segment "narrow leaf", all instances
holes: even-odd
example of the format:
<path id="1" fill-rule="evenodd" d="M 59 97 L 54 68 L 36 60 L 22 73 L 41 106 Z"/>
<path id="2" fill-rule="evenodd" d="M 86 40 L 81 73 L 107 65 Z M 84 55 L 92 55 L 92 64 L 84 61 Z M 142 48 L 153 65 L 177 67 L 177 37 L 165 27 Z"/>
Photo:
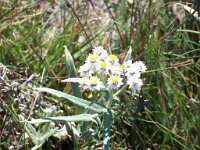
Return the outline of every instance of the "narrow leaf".
<path id="1" fill-rule="evenodd" d="M 73 122 L 86 121 L 90 121 L 97 122 L 93 119 L 95 118 L 99 115 L 97 114 L 91 114 L 93 115 L 89 114 L 79 114 L 81 115 L 66 116 L 65 116 L 49 117 L 41 119 L 35 119 L 31 121 L 28 122 L 30 123 L 34 123 L 32 124 L 37 123 L 41 123 L 54 121 L 65 122 Z"/>
<path id="2" fill-rule="evenodd" d="M 67 68 L 69 72 L 70 78 L 76 78 L 77 76 L 74 63 L 73 59 L 69 51 L 66 46 L 64 46 L 64 50 L 66 58 L 66 62 Z M 79 83 L 71 83 L 73 94 L 75 96 L 80 98 L 82 97 L 79 86 Z"/>
<path id="3" fill-rule="evenodd" d="M 38 134 L 35 129 L 31 124 L 27 123 L 25 123 L 25 129 L 31 139 L 36 146 L 38 143 L 39 132 Z"/>
<path id="4" fill-rule="evenodd" d="M 36 88 L 36 90 L 38 90 L 40 92 L 45 92 L 49 93 L 58 97 L 64 98 L 64 100 L 67 100 L 79 106 L 81 106 L 85 108 L 96 112 L 101 113 L 105 111 L 105 108 L 101 106 L 94 102 L 90 102 L 81 98 L 76 97 L 68 94 L 64 93 L 63 92 L 48 88 Z"/>
<path id="5" fill-rule="evenodd" d="M 78 83 L 80 80 L 80 78 L 69 78 L 61 81 L 64 82 L 71 82 Z"/>
<path id="6" fill-rule="evenodd" d="M 125 62 L 132 59 L 132 48 L 131 45 L 128 51 L 124 60 L 124 62 Z"/>
<path id="7" fill-rule="evenodd" d="M 110 129 L 112 121 L 112 113 L 110 109 L 108 109 L 108 111 L 104 113 L 103 124 L 103 149 L 105 150 L 109 150 L 110 138 Z"/>

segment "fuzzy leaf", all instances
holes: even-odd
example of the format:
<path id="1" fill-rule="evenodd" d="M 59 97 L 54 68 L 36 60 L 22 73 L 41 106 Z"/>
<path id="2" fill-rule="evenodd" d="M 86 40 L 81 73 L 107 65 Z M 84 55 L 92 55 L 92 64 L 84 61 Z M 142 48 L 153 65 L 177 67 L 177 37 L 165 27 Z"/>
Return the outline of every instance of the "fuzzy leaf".
<path id="1" fill-rule="evenodd" d="M 105 150 L 109 150 L 110 138 L 110 129 L 112 122 L 112 113 L 110 109 L 108 109 L 107 112 L 104 113 L 103 120 L 103 149 Z"/>
<path id="2" fill-rule="evenodd" d="M 124 60 L 124 62 L 125 62 L 132 59 L 132 47 L 130 47 L 128 51 Z"/>
<path id="3" fill-rule="evenodd" d="M 64 100 L 67 100 L 79 106 L 81 106 L 85 108 L 86 109 L 88 109 L 96 112 L 99 113 L 105 112 L 106 109 L 98 104 L 94 102 L 90 102 L 84 99 L 80 98 L 67 94 L 63 92 L 48 88 L 36 88 L 36 90 L 38 90 L 40 92 L 45 92 L 49 93 L 58 97 L 64 98 Z"/>
<path id="4" fill-rule="evenodd" d="M 64 82 L 72 82 L 76 83 L 80 81 L 80 78 L 69 78 L 61 81 Z"/>
<path id="5" fill-rule="evenodd" d="M 66 58 L 66 62 L 67 68 L 69 72 L 70 78 L 76 78 L 77 76 L 74 63 L 73 59 L 69 51 L 65 45 L 64 50 Z M 73 94 L 73 95 L 77 97 L 82 98 L 81 91 L 80 93 L 79 83 L 71 83 Z"/>
<path id="6" fill-rule="evenodd" d="M 35 145 L 38 145 L 38 141 L 39 133 L 37 132 L 36 131 L 34 127 L 30 124 L 29 123 L 25 123 L 25 129 L 27 133 L 32 140 Z"/>
<path id="7" fill-rule="evenodd" d="M 30 123 L 34 123 L 32 124 L 37 123 L 41 123 L 55 121 L 63 122 L 63 121 L 67 122 L 71 122 L 86 121 L 90 121 L 97 122 L 93 119 L 95 118 L 99 115 L 97 114 L 91 114 L 93 115 L 89 114 L 79 114 L 81 115 L 66 116 L 65 116 L 49 117 L 41 119 L 35 119 L 31 121 L 28 122 Z"/>

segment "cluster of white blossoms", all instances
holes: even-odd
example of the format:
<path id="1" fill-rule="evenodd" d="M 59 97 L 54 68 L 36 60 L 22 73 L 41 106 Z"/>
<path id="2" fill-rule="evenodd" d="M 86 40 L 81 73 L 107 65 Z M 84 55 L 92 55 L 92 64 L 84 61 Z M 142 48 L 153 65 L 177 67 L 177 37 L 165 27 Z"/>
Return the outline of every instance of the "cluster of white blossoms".
<path id="1" fill-rule="evenodd" d="M 141 87 L 143 84 L 141 77 L 141 73 L 145 72 L 147 68 L 146 68 L 145 64 L 141 61 L 137 61 L 133 63 L 132 60 L 125 61 L 123 64 L 119 64 L 119 60 L 116 55 L 111 54 L 109 55 L 105 49 L 103 47 L 99 46 L 99 47 L 94 48 L 92 53 L 90 53 L 85 62 L 85 64 L 80 67 L 79 72 L 81 77 L 79 82 L 81 87 L 85 90 L 86 89 L 95 90 L 108 89 L 118 89 L 123 85 L 127 84 L 132 91 L 139 91 Z"/>

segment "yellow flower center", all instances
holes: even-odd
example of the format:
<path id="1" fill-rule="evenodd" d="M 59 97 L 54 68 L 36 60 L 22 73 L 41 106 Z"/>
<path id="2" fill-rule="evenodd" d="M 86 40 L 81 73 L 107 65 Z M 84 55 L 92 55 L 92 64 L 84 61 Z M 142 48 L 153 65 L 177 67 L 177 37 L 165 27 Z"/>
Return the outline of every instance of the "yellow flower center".
<path id="1" fill-rule="evenodd" d="M 117 59 L 117 56 L 112 54 L 111 55 L 110 53 L 109 58 L 113 61 Z"/>
<path id="2" fill-rule="evenodd" d="M 90 54 L 90 61 L 92 62 L 96 62 L 98 58 L 98 56 L 93 54 Z"/>
<path id="3" fill-rule="evenodd" d="M 100 61 L 100 67 L 102 68 L 106 68 L 106 62 L 102 61 Z"/>
<path id="4" fill-rule="evenodd" d="M 114 75 L 110 77 L 112 78 L 111 79 L 112 83 L 116 84 L 117 82 L 118 84 L 119 78 L 119 77 Z"/>
<path id="5" fill-rule="evenodd" d="M 92 76 L 91 78 L 90 76 L 90 82 L 93 84 L 97 84 L 98 78 L 96 76 Z"/>

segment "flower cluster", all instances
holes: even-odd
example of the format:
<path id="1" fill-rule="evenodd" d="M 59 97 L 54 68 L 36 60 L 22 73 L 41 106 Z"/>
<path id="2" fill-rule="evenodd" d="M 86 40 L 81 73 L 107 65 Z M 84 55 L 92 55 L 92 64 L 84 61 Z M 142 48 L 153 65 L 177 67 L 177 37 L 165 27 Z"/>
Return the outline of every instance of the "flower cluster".
<path id="1" fill-rule="evenodd" d="M 99 46 L 99 47 L 94 48 L 92 53 L 90 53 L 88 57 L 86 59 L 85 64 L 80 67 L 79 72 L 81 77 L 79 82 L 81 87 L 84 89 L 96 90 L 107 89 L 105 88 L 114 89 L 118 89 L 123 85 L 127 84 L 132 91 L 139 91 L 141 87 L 143 84 L 141 77 L 141 73 L 145 72 L 147 68 L 143 62 L 139 61 L 134 62 L 134 63 L 130 60 L 126 61 L 122 64 L 119 63 L 119 60 L 116 55 L 112 54 L 109 55 L 105 49 L 103 47 Z"/>

